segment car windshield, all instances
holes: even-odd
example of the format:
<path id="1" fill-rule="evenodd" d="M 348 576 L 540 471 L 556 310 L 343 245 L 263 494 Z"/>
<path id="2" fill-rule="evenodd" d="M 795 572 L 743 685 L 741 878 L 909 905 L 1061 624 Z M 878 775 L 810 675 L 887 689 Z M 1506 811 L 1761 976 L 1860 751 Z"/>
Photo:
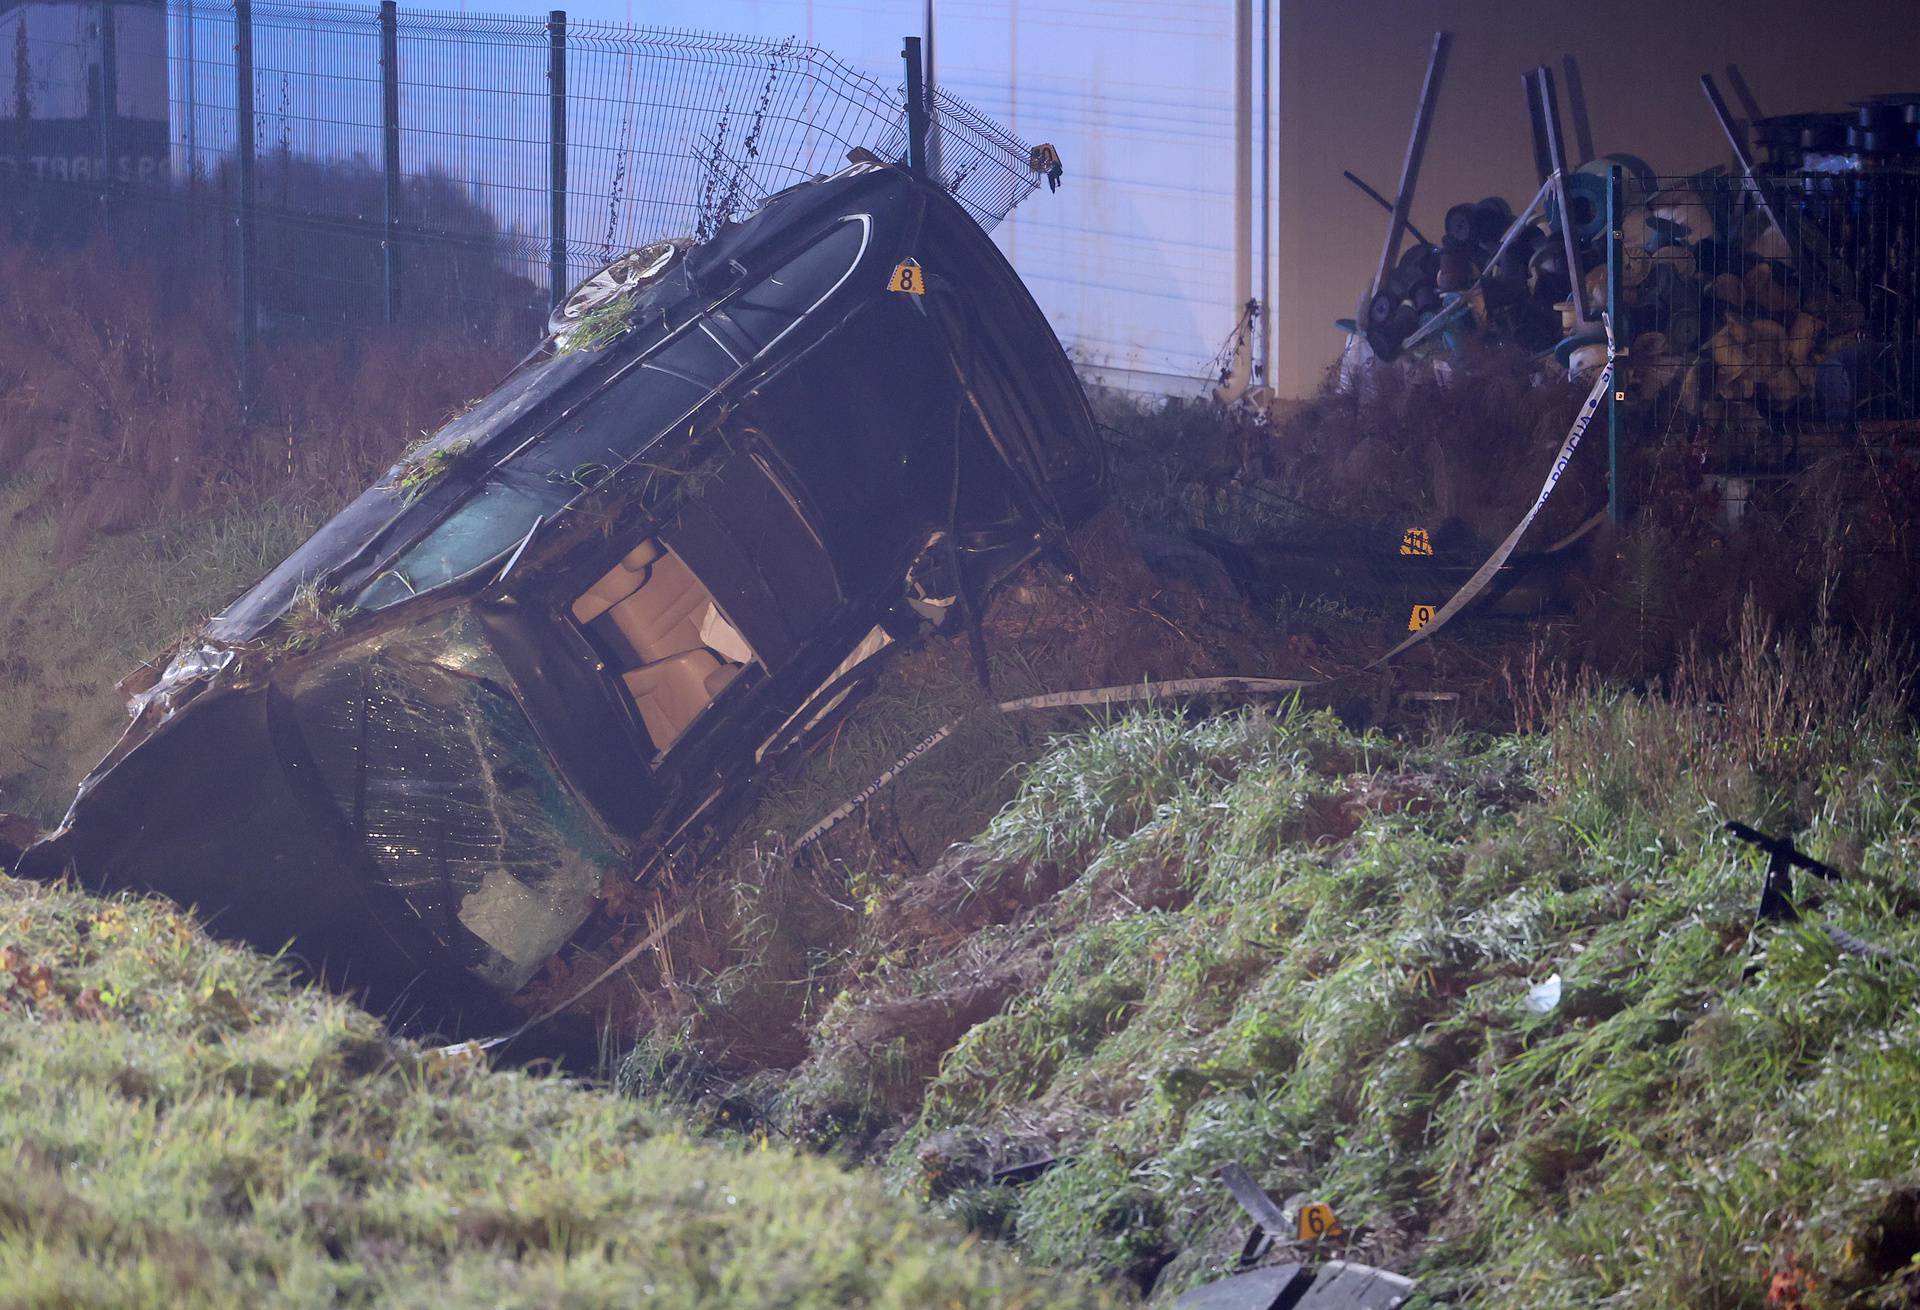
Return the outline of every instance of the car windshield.
<path id="1" fill-rule="evenodd" d="M 377 611 L 469 575 L 505 555 L 527 537 L 542 518 L 553 516 L 577 488 L 561 481 L 502 473 L 495 475 L 480 491 L 370 582 L 352 601 L 362 611 Z"/>

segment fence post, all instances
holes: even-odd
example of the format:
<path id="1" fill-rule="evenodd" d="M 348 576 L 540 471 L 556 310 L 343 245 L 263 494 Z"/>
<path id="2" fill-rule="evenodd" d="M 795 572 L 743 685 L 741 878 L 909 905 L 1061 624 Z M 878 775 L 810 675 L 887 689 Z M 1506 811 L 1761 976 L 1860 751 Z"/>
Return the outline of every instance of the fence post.
<path id="1" fill-rule="evenodd" d="M 383 320 L 390 326 L 396 321 L 399 303 L 399 275 L 396 236 L 401 202 L 397 24 L 397 0 L 382 0 L 379 13 L 382 104 L 384 195 L 383 236 Z"/>
<path id="2" fill-rule="evenodd" d="M 1608 411 L 1608 517 L 1611 524 L 1619 525 L 1623 513 L 1620 459 L 1621 411 L 1626 395 L 1624 371 L 1627 365 L 1628 344 L 1621 314 L 1624 304 L 1624 269 L 1623 222 L 1626 214 L 1622 166 L 1611 164 L 1607 176 L 1607 214 L 1606 311 L 1609 325 L 1615 339 L 1614 370 L 1607 399 Z"/>
<path id="3" fill-rule="evenodd" d="M 257 287 L 255 281 L 255 132 L 253 42 L 250 0 L 234 0 L 235 46 L 235 96 L 237 176 L 237 356 L 242 405 L 250 404 L 252 392 L 252 358 L 256 320 Z"/>
<path id="4" fill-rule="evenodd" d="M 99 68 L 98 85 L 99 174 L 95 179 L 100 183 L 103 197 L 113 176 L 114 146 L 113 122 L 117 111 L 117 47 L 112 0 L 100 0 L 98 7 L 99 36 L 98 41 Z"/>
<path id="5" fill-rule="evenodd" d="M 927 111 L 922 79 L 921 38 L 909 36 L 904 39 L 902 55 L 906 68 L 906 87 L 908 138 L 908 168 L 917 177 L 924 178 L 926 173 Z"/>
<path id="6" fill-rule="evenodd" d="M 549 252 L 550 308 L 557 310 L 570 290 L 567 275 L 567 133 L 566 14 L 564 10 L 552 10 L 549 17 L 550 181 L 550 247 Z"/>

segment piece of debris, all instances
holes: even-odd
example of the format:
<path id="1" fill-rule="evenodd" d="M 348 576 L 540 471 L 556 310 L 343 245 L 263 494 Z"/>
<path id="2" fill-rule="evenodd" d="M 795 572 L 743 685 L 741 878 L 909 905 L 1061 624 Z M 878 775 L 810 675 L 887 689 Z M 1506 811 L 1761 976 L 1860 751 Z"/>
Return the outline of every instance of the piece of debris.
<path id="1" fill-rule="evenodd" d="M 1018 1186 L 1037 1179 L 1052 1169 L 1060 1162 L 1055 1156 L 1047 1155 L 996 1169 L 991 1176 L 993 1183 Z"/>
<path id="2" fill-rule="evenodd" d="M 1249 1172 L 1237 1162 L 1230 1162 L 1219 1170 L 1217 1176 L 1246 1213 L 1268 1234 L 1276 1237 L 1284 1233 L 1292 1226 L 1285 1211 L 1263 1190 Z"/>
<path id="3" fill-rule="evenodd" d="M 1556 971 L 1543 982 L 1531 986 L 1525 999 L 1525 1006 L 1528 1011 L 1535 1014 L 1548 1014 L 1558 1007 L 1562 998 L 1562 978 Z"/>
<path id="4" fill-rule="evenodd" d="M 1415 1289 L 1415 1280 L 1374 1267 L 1343 1261 L 1330 1261 L 1320 1269 L 1312 1287 L 1295 1305 L 1294 1310 L 1393 1310 L 1402 1305 Z"/>
<path id="5" fill-rule="evenodd" d="M 1191 1290 L 1174 1303 L 1176 1310 L 1394 1310 L 1411 1294 L 1416 1282 L 1400 1275 L 1346 1261 L 1329 1261 L 1314 1271 L 1296 1263 L 1275 1264 L 1241 1272 Z M 1216 1175 L 1256 1224 L 1240 1259 L 1246 1265 L 1271 1248 L 1269 1241 L 1292 1231 L 1299 1242 L 1316 1242 L 1345 1235 L 1330 1205 L 1301 1198 L 1291 1214 L 1264 1191 L 1248 1170 L 1236 1162 L 1228 1162 Z"/>
<path id="6" fill-rule="evenodd" d="M 1330 1261 L 1314 1270 L 1296 1263 L 1278 1264 L 1238 1273 L 1190 1290 L 1173 1303 L 1175 1310 L 1397 1310 L 1415 1290 L 1415 1280 L 1380 1269 L 1344 1261 Z"/>
<path id="7" fill-rule="evenodd" d="M 1314 1281 L 1313 1275 L 1300 1264 L 1280 1264 L 1239 1273 L 1190 1290 L 1174 1302 L 1174 1310 L 1286 1310 L 1299 1304 L 1299 1298 Z"/>
<path id="8" fill-rule="evenodd" d="M 302 960 L 313 972 L 456 1036 L 512 1020 L 507 999 L 568 945 L 612 937 L 633 880 L 710 847 L 742 813 L 757 784 L 819 740 L 902 644 L 953 612 L 972 624 L 989 589 L 1035 555 L 1065 556 L 1062 538 L 1096 503 L 1101 453 L 1083 390 L 1051 330 L 1006 260 L 953 198 L 897 168 L 869 160 L 778 194 L 704 243 L 661 242 L 616 261 L 566 300 L 552 335 L 493 392 L 423 443 L 179 650 L 158 679 L 132 699 L 133 726 L 83 785 L 60 830 L 24 853 L 22 872 L 47 879 L 72 869 L 89 888 L 156 891 L 201 909 L 217 931 Z"/>

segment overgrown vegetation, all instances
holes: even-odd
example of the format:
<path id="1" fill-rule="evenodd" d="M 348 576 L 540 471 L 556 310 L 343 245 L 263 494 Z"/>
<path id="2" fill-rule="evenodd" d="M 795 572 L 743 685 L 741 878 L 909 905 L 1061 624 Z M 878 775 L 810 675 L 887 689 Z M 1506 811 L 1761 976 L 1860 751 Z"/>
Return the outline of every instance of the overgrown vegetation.
<path id="1" fill-rule="evenodd" d="M 744 1306 L 1040 1307 L 1102 1304 L 1097 1292 L 1020 1270 L 1012 1258 L 885 1194 L 876 1181 L 776 1146 L 691 1141 L 663 1114 L 556 1077 L 486 1070 L 482 1061 L 387 1040 L 376 1020 L 323 993 L 290 985 L 279 965 L 209 941 L 181 913 L 153 902 L 107 900 L 0 879 L 0 1285 L 9 1304 L 177 1307 L 229 1305 Z"/>
<path id="2" fill-rule="evenodd" d="M 360 491 L 398 456 L 410 437 L 438 426 L 452 405 L 495 384 L 512 355 L 432 323 L 317 338 L 282 332 L 258 343 L 252 395 L 243 403 L 234 351 L 232 313 L 207 251 L 194 248 L 207 234 L 173 233 L 174 246 L 147 247 L 140 231 L 120 230 L 71 251 L 0 242 L 0 482 L 30 476 L 54 519 L 59 559 L 70 563 L 97 536 L 151 527 L 171 517 L 243 511 L 272 498 L 322 517 Z"/>
<path id="3" fill-rule="evenodd" d="M 1658 695 L 1570 685 L 1539 689 L 1540 735 L 1399 740 L 1347 730 L 1326 713 L 1135 714 L 1057 741 L 978 840 L 863 906 L 856 955 L 795 1066 L 780 1075 L 720 1078 L 695 1042 L 650 1040 L 628 1070 L 629 1082 L 695 1098 L 730 1124 L 758 1124 L 887 1164 L 903 1185 L 1051 1263 L 1127 1275 L 1162 1296 L 1230 1267 L 1246 1221 L 1212 1176 L 1225 1161 L 1245 1162 L 1276 1197 L 1303 1192 L 1333 1203 L 1362 1258 L 1422 1274 L 1426 1296 L 1497 1306 L 1762 1306 L 1775 1273 L 1789 1277 L 1806 1307 L 1908 1303 L 1920 1278 L 1920 1018 L 1920 875 L 1920 741 L 1903 715 L 1902 662 L 1825 636 L 1783 639 L 1752 614 L 1722 655 L 1693 657 Z M 1790 834 L 1849 873 L 1805 925 L 1753 925 L 1761 863 L 1718 830 L 1727 818 Z M 1890 948 L 1894 962 L 1840 954 L 1822 921 Z M 994 1168 L 1052 1156 L 1059 1164 L 1021 1187 L 993 1181 Z M 1539 1015 L 1524 1005 L 1531 984 L 1562 977 L 1559 1006 Z M 803 944 L 770 924 L 761 936 L 795 958 Z"/>
<path id="4" fill-rule="evenodd" d="M 276 502 L 180 520 L 99 539 L 72 561 L 59 559 L 60 513 L 33 479 L 0 483 L 0 810 L 21 813 L 49 827 L 64 813 L 80 777 L 102 757 L 126 725 L 125 701 L 114 686 L 216 611 L 298 545 L 315 524 L 308 514 Z"/>
<path id="5" fill-rule="evenodd" d="M 623 296 L 586 314 L 566 335 L 558 353 L 565 354 L 581 351 L 598 351 L 631 329 L 633 308 L 628 298 Z"/>

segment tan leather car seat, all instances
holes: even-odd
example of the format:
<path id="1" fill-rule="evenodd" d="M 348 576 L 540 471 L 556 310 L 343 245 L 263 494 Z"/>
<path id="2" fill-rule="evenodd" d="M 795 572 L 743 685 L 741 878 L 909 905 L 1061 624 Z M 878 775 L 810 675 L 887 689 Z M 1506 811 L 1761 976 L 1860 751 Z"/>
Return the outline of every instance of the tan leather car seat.
<path id="1" fill-rule="evenodd" d="M 657 751 L 665 751 L 754 656 L 744 638 L 719 613 L 709 593 L 678 556 L 651 539 L 637 547 L 571 605 L 574 615 L 582 624 L 609 615 L 643 664 L 621 675 Z"/>
<path id="2" fill-rule="evenodd" d="M 665 752 L 710 702 L 737 676 L 743 666 L 721 662 L 712 652 L 703 647 L 657 660 L 623 675 L 623 679 L 640 712 L 644 724 L 656 750 Z"/>
<path id="3" fill-rule="evenodd" d="M 665 553 L 650 563 L 644 586 L 611 606 L 608 612 L 641 660 L 651 662 L 702 647 L 699 622 L 711 602 L 709 593 L 676 554 Z"/>
<path id="4" fill-rule="evenodd" d="M 634 594 L 647 579 L 648 566 L 664 554 L 664 549 L 655 541 L 650 539 L 640 544 L 572 604 L 573 615 L 582 624 L 591 623 L 618 602 Z"/>

